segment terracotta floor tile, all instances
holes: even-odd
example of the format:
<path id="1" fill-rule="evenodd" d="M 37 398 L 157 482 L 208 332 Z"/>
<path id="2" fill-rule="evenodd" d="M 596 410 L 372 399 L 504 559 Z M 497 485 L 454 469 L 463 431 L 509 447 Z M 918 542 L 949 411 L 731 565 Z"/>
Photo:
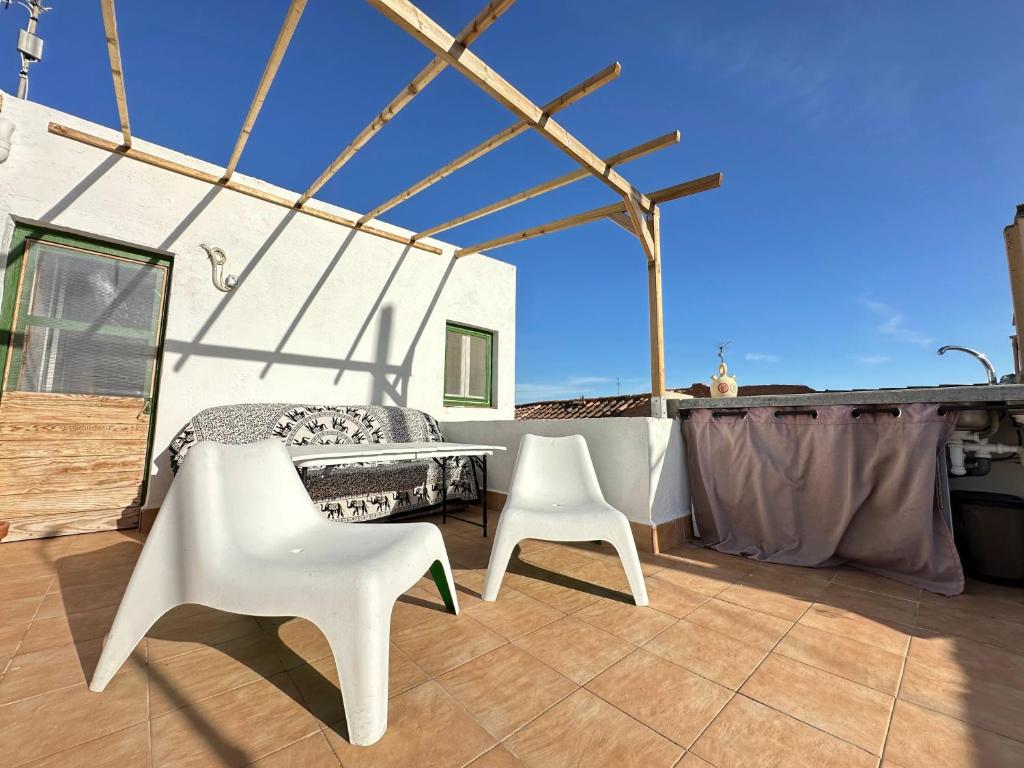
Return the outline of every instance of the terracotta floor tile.
<path id="1" fill-rule="evenodd" d="M 505 740 L 504 745 L 528 765 L 549 766 L 586 766 L 590 768 L 635 766 L 639 768 L 669 768 L 675 765 L 683 751 L 680 747 L 625 714 L 585 689 L 581 689 Z"/>
<path id="2" fill-rule="evenodd" d="M 11 623 L 31 621 L 36 617 L 38 610 L 44 599 L 42 595 L 4 600 L 0 602 L 0 623 Z"/>
<path id="3" fill-rule="evenodd" d="M 0 683 L 0 705 L 79 684 L 87 683 L 91 678 L 102 649 L 103 640 L 97 639 L 76 645 L 68 644 L 17 655 L 11 661 L 11 665 Z M 146 666 L 144 640 L 124 665 Z"/>
<path id="4" fill-rule="evenodd" d="M 573 549 L 565 544 L 555 544 L 551 546 L 534 550 L 530 552 L 521 552 L 520 557 L 524 561 L 556 573 L 566 573 L 575 569 L 593 564 L 594 560 L 581 552 Z"/>
<path id="5" fill-rule="evenodd" d="M 283 666 L 271 643 L 262 634 L 254 634 L 210 647 L 204 647 L 189 653 L 151 662 L 149 683 L 151 718 L 175 709 L 273 675 L 281 671 Z"/>
<path id="6" fill-rule="evenodd" d="M 533 578 L 521 578 L 513 583 L 516 589 L 546 604 L 563 613 L 571 613 L 582 608 L 599 599 L 602 595 L 601 591 L 588 589 L 588 585 L 574 580 L 571 571 L 566 577 L 549 580 L 545 580 Z M 507 573 L 507 578 L 516 575 Z"/>
<path id="7" fill-rule="evenodd" d="M 574 542 L 566 545 L 594 560 L 615 569 L 623 570 L 621 559 L 618 553 L 609 542 Z M 658 562 L 653 554 L 639 550 L 638 554 L 642 573 L 646 576 L 651 576 L 666 567 Z"/>
<path id="8" fill-rule="evenodd" d="M 777 643 L 793 624 L 793 622 L 715 598 L 705 603 L 689 614 L 686 620 L 691 623 L 700 625 L 726 635 L 766 653 Z"/>
<path id="9" fill-rule="evenodd" d="M 838 608 L 815 603 L 799 620 L 798 625 L 808 626 L 843 637 L 865 643 L 899 655 L 905 655 L 910 642 L 912 628 L 893 625 Z"/>
<path id="10" fill-rule="evenodd" d="M 740 692 L 745 695 L 877 755 L 881 754 L 893 700 L 893 697 L 772 652 L 762 663 L 741 688 Z"/>
<path id="11" fill-rule="evenodd" d="M 962 768 L 969 766 L 988 768 L 1018 768 L 1024 764 L 1024 744 L 898 699 L 894 710 L 890 732 L 886 747 L 885 760 L 904 768 Z"/>
<path id="12" fill-rule="evenodd" d="M 677 765 L 676 768 L 716 768 L 692 752 L 688 752 Z"/>
<path id="13" fill-rule="evenodd" d="M 777 653 L 893 696 L 896 694 L 903 665 L 903 656 L 858 641 L 797 623 L 773 650 Z"/>
<path id="14" fill-rule="evenodd" d="M 921 602 L 978 616 L 987 616 L 1024 623 L 1024 589 L 986 583 L 967 578 L 963 594 L 948 597 L 925 591 L 921 596 Z"/>
<path id="15" fill-rule="evenodd" d="M 252 763 L 253 768 L 338 768 L 340 763 L 322 732 L 318 732 Z"/>
<path id="16" fill-rule="evenodd" d="M 332 655 L 307 665 L 303 665 L 289 670 L 289 674 L 299 690 L 310 712 L 324 724 L 328 725 L 344 719 L 343 701 L 340 690 L 337 666 Z M 426 681 L 428 677 L 399 649 L 391 643 L 389 665 L 389 697 L 393 697 Z"/>
<path id="17" fill-rule="evenodd" d="M 150 662 L 162 659 L 260 632 L 260 627 L 253 617 L 219 611 L 202 606 L 189 605 L 177 608 L 167 613 L 147 633 L 147 649 Z"/>
<path id="18" fill-rule="evenodd" d="M 935 710 L 1002 735 L 1024 742 L 1024 693 L 1020 671 L 1024 666 L 1024 657 L 1017 657 L 1016 674 L 1010 665 L 1004 667 L 1005 677 L 996 677 L 979 672 L 969 664 L 937 662 L 933 660 L 922 660 L 911 655 L 907 662 L 899 694 L 901 699 Z M 989 660 L 990 666 L 996 666 L 997 660 Z M 1003 657 L 1014 656 L 1004 652 Z M 997 653 L 998 649 L 987 649 Z"/>
<path id="19" fill-rule="evenodd" d="M 154 768 L 168 768 L 180 766 L 243 766 L 319 731 L 319 724 L 303 704 L 299 693 L 286 673 L 281 673 L 268 680 L 261 680 L 154 718 L 151 722 L 152 744 Z"/>
<path id="20" fill-rule="evenodd" d="M 683 619 L 645 645 L 644 649 L 728 688 L 735 690 L 743 683 L 764 657 L 766 653 L 731 637 Z"/>
<path id="21" fill-rule="evenodd" d="M 380 741 L 369 747 L 352 746 L 344 738 L 344 725 L 329 729 L 325 733 L 345 768 L 395 768 L 408 766 L 418 768 L 460 768 L 491 749 L 496 741 L 459 706 L 437 683 L 430 681 L 407 691 L 392 699 L 389 706 L 388 730 Z"/>
<path id="22" fill-rule="evenodd" d="M 910 625 L 914 623 L 917 605 L 912 601 L 847 586 L 834 581 L 815 601 L 820 604 L 838 608 L 857 614 L 882 621 Z"/>
<path id="23" fill-rule="evenodd" d="M 67 614 L 93 610 L 109 606 L 119 606 L 127 585 L 127 578 L 118 580 L 99 582 L 91 586 L 63 591 L 52 591 L 45 597 L 36 618 L 50 618 Z"/>
<path id="24" fill-rule="evenodd" d="M 835 575 L 835 570 L 828 569 L 805 568 L 766 563 L 762 563 L 760 567 L 744 577 L 740 582 L 746 585 L 768 590 L 800 600 L 814 601 L 827 589 Z"/>
<path id="25" fill-rule="evenodd" d="M 145 669 L 127 668 L 115 676 L 102 694 L 94 693 L 82 684 L 0 706 L 0 731 L 3 735 L 3 754 L 15 756 L 14 765 L 45 757 L 145 721 L 147 717 Z"/>
<path id="26" fill-rule="evenodd" d="M 741 695 L 736 695 L 693 746 L 690 751 L 718 768 L 755 768 L 781 766 L 788 768 L 875 768 L 878 759 L 871 754 L 782 713 Z"/>
<path id="27" fill-rule="evenodd" d="M 510 590 L 508 594 L 499 596 L 498 600 L 491 602 L 480 602 L 466 609 L 464 613 L 508 640 L 512 640 L 562 617 L 563 613 L 542 602 L 517 591 Z"/>
<path id="28" fill-rule="evenodd" d="M 667 554 L 686 564 L 699 566 L 703 568 L 713 570 L 723 576 L 727 575 L 734 580 L 738 580 L 747 574 L 758 568 L 760 564 L 754 560 L 734 555 L 725 554 L 711 548 L 698 545 L 684 544 L 678 547 L 669 550 Z"/>
<path id="29" fill-rule="evenodd" d="M 938 667 L 955 667 L 973 680 L 1001 683 L 1024 689 L 1024 656 L 955 636 L 940 634 L 928 631 L 916 634 L 911 643 L 909 656 L 927 664 Z"/>
<path id="30" fill-rule="evenodd" d="M 588 683 L 587 688 L 606 701 L 683 747 L 688 747 L 723 708 L 732 695 L 732 691 L 679 667 L 643 650 L 637 650 Z"/>
<path id="31" fill-rule="evenodd" d="M 21 622 L 10 622 L 0 623 L 0 658 L 4 659 L 12 657 L 19 649 L 22 641 L 30 626 L 30 622 L 25 621 Z"/>
<path id="32" fill-rule="evenodd" d="M 712 598 L 739 580 L 726 574 L 719 574 L 713 569 L 682 563 L 678 563 L 660 571 L 653 577 L 658 579 Z"/>
<path id="33" fill-rule="evenodd" d="M 898 598 L 914 601 L 918 601 L 922 593 L 922 589 L 898 581 L 851 567 L 844 567 L 837 570 L 834 583 L 869 591 Z"/>
<path id="34" fill-rule="evenodd" d="M 101 550 L 78 552 L 70 551 L 59 558 L 56 569 L 57 585 L 53 588 L 62 591 L 79 588 L 107 581 L 128 580 L 143 546 L 137 542 L 126 541 Z"/>
<path id="35" fill-rule="evenodd" d="M 25 768 L 150 768 L 151 764 L 148 723 L 141 723 L 26 764 Z"/>
<path id="36" fill-rule="evenodd" d="M 31 597 L 42 597 L 46 593 L 54 579 L 48 575 L 40 578 L 34 578 L 6 581 L 0 581 L 0 603 Z"/>
<path id="37" fill-rule="evenodd" d="M 742 606 L 768 615 L 792 622 L 798 620 L 812 602 L 760 587 L 744 584 L 735 584 L 718 595 L 716 599 Z"/>
<path id="38" fill-rule="evenodd" d="M 639 607 L 632 603 L 608 598 L 601 598 L 573 614 L 573 616 L 596 626 L 634 645 L 639 645 L 647 641 L 674 623 L 677 619 L 649 607 Z"/>
<path id="39" fill-rule="evenodd" d="M 437 678 L 437 682 L 469 712 L 478 722 L 498 739 L 503 739 L 548 708 L 576 690 L 577 685 L 515 645 L 506 645 L 473 660 Z"/>
<path id="40" fill-rule="evenodd" d="M 332 651 L 327 640 L 318 627 L 306 619 L 292 618 L 266 633 L 286 669 L 306 664 L 331 655 Z"/>
<path id="41" fill-rule="evenodd" d="M 475 760 L 466 767 L 469 768 L 527 768 L 526 764 L 521 761 L 505 748 L 499 745 Z"/>
<path id="42" fill-rule="evenodd" d="M 676 618 L 682 618 L 711 598 L 707 596 L 674 584 L 652 577 L 646 579 L 646 586 L 648 593 L 650 607 L 656 610 Z"/>
<path id="43" fill-rule="evenodd" d="M 33 621 L 25 635 L 18 653 L 24 653 L 68 644 L 81 643 L 86 641 L 105 637 L 113 622 L 118 606 L 108 606 L 94 610 Z"/>
<path id="44" fill-rule="evenodd" d="M 465 614 L 457 616 L 448 614 L 392 634 L 392 641 L 429 675 L 436 676 L 504 644 L 504 639 Z"/>
<path id="45" fill-rule="evenodd" d="M 960 611 L 922 603 L 919 608 L 917 619 L 917 625 L 937 632 L 949 634 L 992 645 L 1024 655 L 1024 624 L 987 616 L 984 620 L 976 620 L 971 614 Z"/>
<path id="46" fill-rule="evenodd" d="M 580 685 L 586 682 L 632 651 L 634 646 L 595 626 L 572 616 L 568 616 L 517 639 L 514 643 L 552 668 Z"/>

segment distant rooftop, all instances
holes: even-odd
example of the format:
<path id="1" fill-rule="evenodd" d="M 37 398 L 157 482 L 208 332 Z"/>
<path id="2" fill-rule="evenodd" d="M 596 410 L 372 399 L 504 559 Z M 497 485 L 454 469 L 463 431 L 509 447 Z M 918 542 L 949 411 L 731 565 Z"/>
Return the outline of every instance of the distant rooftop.
<path id="1" fill-rule="evenodd" d="M 516 419 L 563 419 L 646 416 L 651 414 L 650 393 L 643 393 L 596 397 L 580 397 L 570 399 L 548 400 L 516 405 Z M 814 389 L 805 385 L 793 384 L 768 384 L 739 386 L 739 396 L 814 393 Z M 707 384 L 695 383 L 689 387 L 680 389 L 669 389 L 669 396 L 710 397 L 710 390 Z"/>

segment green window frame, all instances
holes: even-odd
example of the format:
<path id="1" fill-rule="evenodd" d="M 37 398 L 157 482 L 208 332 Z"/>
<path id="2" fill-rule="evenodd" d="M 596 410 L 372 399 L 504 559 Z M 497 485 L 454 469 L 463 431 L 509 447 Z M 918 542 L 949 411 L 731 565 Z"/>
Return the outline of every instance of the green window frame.
<path id="1" fill-rule="evenodd" d="M 14 344 L 15 308 L 17 304 L 17 326 L 44 326 L 72 330 L 90 329 L 90 323 L 53 319 L 28 315 L 28 301 L 19 300 L 19 294 L 33 282 L 35 262 L 26 258 L 31 242 L 54 245 L 132 262 L 160 266 L 165 269 L 161 303 L 154 306 L 154 321 L 150 331 L 145 331 L 108 325 L 93 330 L 109 335 L 116 335 L 145 340 L 155 347 L 156 355 L 147 372 L 146 392 L 143 397 L 153 398 L 163 340 L 158 316 L 166 313 L 170 285 L 172 262 L 171 258 L 149 252 L 122 247 L 84 237 L 70 235 L 29 225 L 18 224 L 12 237 L 4 276 L 3 301 L 0 312 L 0 395 L 18 381 L 21 367 L 21 346 Z"/>
<path id="2" fill-rule="evenodd" d="M 492 407 L 493 333 L 464 325 L 446 322 L 445 361 L 443 383 L 444 406 L 449 407 Z M 449 365 L 452 359 L 458 355 L 462 366 L 471 365 L 473 361 L 469 351 L 472 347 L 468 340 L 479 339 L 484 343 L 484 394 L 480 396 L 473 396 L 466 391 L 466 383 L 469 372 L 464 368 L 460 369 L 461 392 L 449 392 Z M 454 336 L 460 340 L 462 354 L 460 355 L 449 347 Z"/>

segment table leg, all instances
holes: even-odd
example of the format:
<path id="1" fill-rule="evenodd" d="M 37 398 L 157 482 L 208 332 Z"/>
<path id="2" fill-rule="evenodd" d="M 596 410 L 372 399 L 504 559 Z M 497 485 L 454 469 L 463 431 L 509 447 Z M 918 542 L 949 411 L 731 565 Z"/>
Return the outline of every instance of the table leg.
<path id="1" fill-rule="evenodd" d="M 442 523 L 446 525 L 447 519 L 447 457 L 441 457 L 442 477 L 442 500 L 441 504 L 442 516 Z"/>
<path id="2" fill-rule="evenodd" d="M 483 454 L 482 459 L 482 511 L 483 533 L 483 537 L 487 538 L 488 514 L 487 465 L 487 456 Z"/>

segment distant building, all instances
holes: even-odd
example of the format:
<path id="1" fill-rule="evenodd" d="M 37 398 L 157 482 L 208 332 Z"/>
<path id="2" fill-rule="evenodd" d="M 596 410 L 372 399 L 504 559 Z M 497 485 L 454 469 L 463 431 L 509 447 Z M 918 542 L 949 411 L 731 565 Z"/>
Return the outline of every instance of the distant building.
<path id="1" fill-rule="evenodd" d="M 516 405 L 515 416 L 516 420 L 539 419 L 569 419 L 637 416 L 649 416 L 651 412 L 650 393 L 640 393 L 598 397 L 580 397 L 571 399 L 549 400 Z M 786 384 L 768 384 L 740 386 L 738 395 L 743 396 L 778 394 L 800 394 L 816 392 L 813 388 L 804 385 Z M 710 397 L 710 390 L 707 384 L 695 383 L 689 387 L 682 389 L 669 389 L 669 396 L 675 395 L 687 397 Z"/>

